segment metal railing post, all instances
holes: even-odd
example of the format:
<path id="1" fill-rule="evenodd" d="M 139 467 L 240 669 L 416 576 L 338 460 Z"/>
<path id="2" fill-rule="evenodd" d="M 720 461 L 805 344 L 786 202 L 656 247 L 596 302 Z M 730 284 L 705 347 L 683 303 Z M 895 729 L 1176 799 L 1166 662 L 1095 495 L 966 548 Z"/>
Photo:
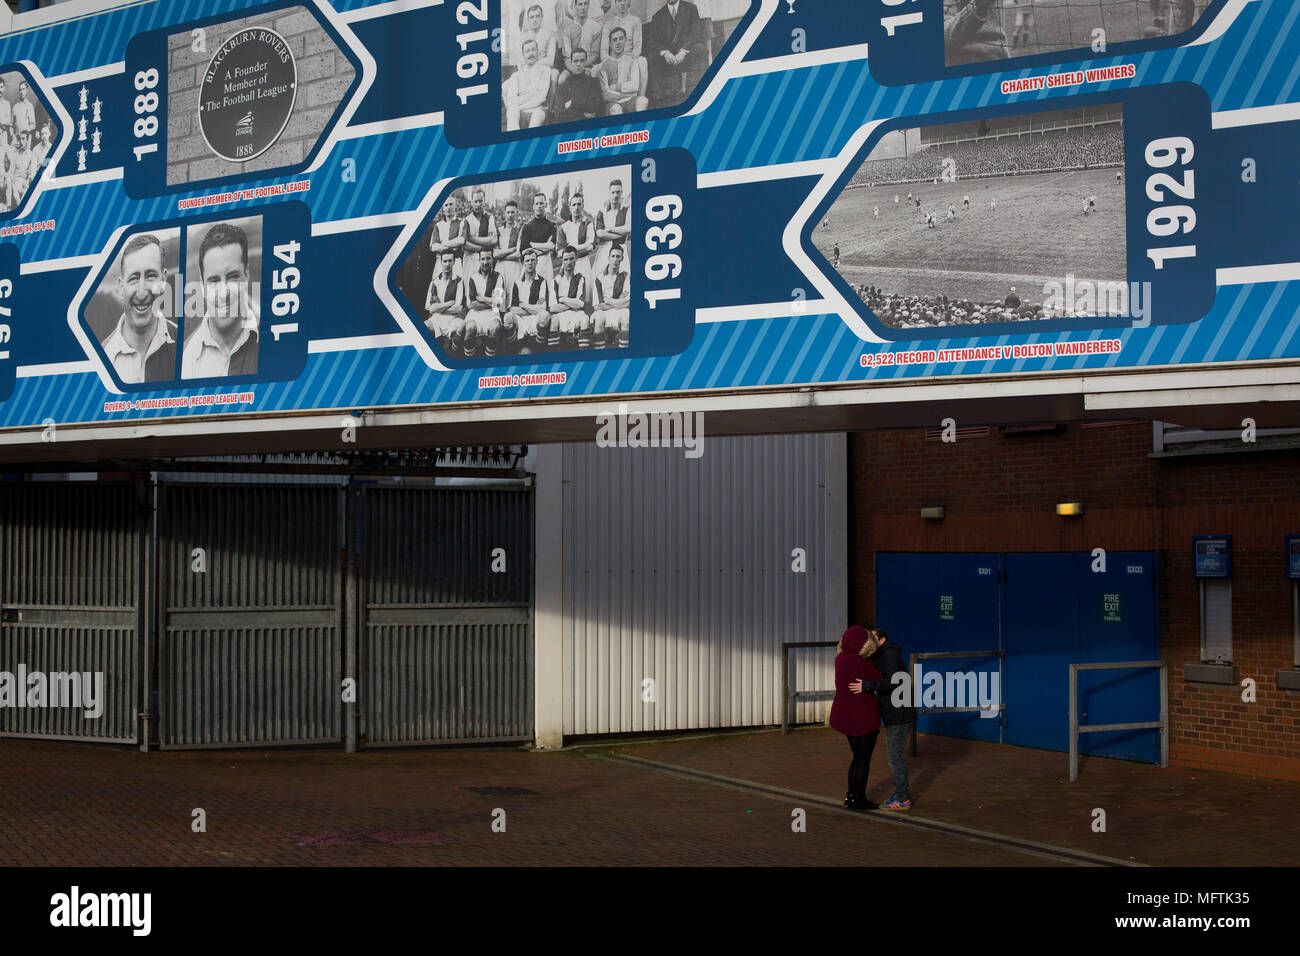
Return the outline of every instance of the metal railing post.
<path id="1" fill-rule="evenodd" d="M 342 596 L 345 610 L 341 624 L 343 629 L 343 677 L 354 680 L 352 700 L 343 703 L 344 738 L 344 753 L 355 754 L 358 750 L 357 696 L 362 692 L 358 661 L 358 630 L 360 618 L 357 605 L 359 596 L 354 555 L 360 544 L 354 540 L 356 510 L 359 506 L 357 487 L 350 478 L 341 490 L 340 510 L 342 555 Z"/>
<path id="2" fill-rule="evenodd" d="M 1160 710 L 1161 732 L 1161 768 L 1167 768 L 1169 761 L 1169 731 L 1168 708 L 1168 666 L 1166 662 L 1162 662 L 1160 669 Z"/>
<path id="3" fill-rule="evenodd" d="M 789 657 L 790 649 L 788 645 L 782 644 L 782 676 L 781 729 L 782 735 L 787 735 L 789 731 L 789 721 L 791 705 L 789 683 Z"/>
<path id="4" fill-rule="evenodd" d="M 1068 716 L 1069 734 L 1069 778 L 1071 782 L 1076 781 L 1078 774 L 1078 731 L 1077 708 L 1077 665 L 1070 663 L 1069 668 Z"/>
<path id="5" fill-rule="evenodd" d="M 137 570 L 140 575 L 140 588 L 137 593 L 139 604 L 137 609 L 138 663 L 142 677 L 137 709 L 137 727 L 139 750 L 149 754 L 153 727 L 151 722 L 153 661 L 155 641 L 153 612 L 156 558 L 155 554 L 156 540 L 154 533 L 155 484 L 152 476 L 136 481 L 140 525 L 137 530 L 140 551 Z"/>
<path id="6" fill-rule="evenodd" d="M 1069 664 L 1069 733 L 1070 781 L 1076 781 L 1078 776 L 1078 739 L 1080 734 L 1138 730 L 1158 730 L 1161 736 L 1161 749 L 1160 766 L 1168 767 L 1168 748 L 1169 726 L 1168 714 L 1167 663 L 1161 660 L 1073 664 Z M 1160 684 L 1160 711 L 1158 720 L 1089 725 L 1080 725 L 1077 717 L 1078 693 L 1077 681 L 1079 671 L 1118 670 L 1136 670 L 1141 669 L 1158 669 Z"/>

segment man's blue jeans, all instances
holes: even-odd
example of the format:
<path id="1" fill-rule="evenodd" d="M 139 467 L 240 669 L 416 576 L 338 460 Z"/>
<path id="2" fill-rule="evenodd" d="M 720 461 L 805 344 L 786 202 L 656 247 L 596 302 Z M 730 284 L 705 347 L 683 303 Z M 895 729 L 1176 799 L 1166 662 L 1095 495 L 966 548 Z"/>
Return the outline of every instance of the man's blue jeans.
<path id="1" fill-rule="evenodd" d="M 910 800 L 908 772 L 905 756 L 906 747 L 913 724 L 906 723 L 885 727 L 887 748 L 887 759 L 895 780 L 895 797 L 901 801 Z"/>

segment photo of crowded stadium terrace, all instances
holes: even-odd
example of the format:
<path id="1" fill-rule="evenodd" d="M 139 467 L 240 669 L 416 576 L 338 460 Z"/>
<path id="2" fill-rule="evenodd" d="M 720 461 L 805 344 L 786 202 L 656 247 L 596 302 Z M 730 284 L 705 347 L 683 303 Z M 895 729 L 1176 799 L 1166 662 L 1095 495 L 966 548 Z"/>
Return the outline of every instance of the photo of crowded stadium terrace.
<path id="1" fill-rule="evenodd" d="M 893 131 L 876 145 L 813 233 L 815 245 L 884 325 L 902 330 L 1126 314 L 1120 297 L 1091 297 L 1067 316 L 1050 290 L 1070 281 L 1081 288 L 1118 288 L 1127 280 L 1123 112 L 1117 103 Z"/>
<path id="2" fill-rule="evenodd" d="M 1212 0 L 944 0 L 945 61 L 952 66 L 1085 48 L 1104 53 L 1105 45 L 1175 35 L 1192 29 L 1203 15 Z"/>

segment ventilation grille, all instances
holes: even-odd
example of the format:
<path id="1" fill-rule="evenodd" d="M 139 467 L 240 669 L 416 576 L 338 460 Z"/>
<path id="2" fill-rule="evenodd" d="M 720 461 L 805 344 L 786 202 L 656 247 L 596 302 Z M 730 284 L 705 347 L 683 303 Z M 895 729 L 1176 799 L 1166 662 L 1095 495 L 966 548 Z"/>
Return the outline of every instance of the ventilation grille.
<path id="1" fill-rule="evenodd" d="M 958 426 L 955 431 L 955 436 L 958 442 L 973 439 L 988 439 L 992 433 L 989 426 Z M 941 442 L 945 430 L 941 428 L 926 429 L 925 437 L 927 442 Z"/>

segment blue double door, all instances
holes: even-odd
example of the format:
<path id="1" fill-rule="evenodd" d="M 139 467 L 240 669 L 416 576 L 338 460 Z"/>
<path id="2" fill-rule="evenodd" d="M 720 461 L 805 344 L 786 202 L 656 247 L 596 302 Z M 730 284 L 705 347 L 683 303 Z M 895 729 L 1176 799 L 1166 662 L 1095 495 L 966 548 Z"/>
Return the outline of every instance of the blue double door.
<path id="1" fill-rule="evenodd" d="M 987 700 L 996 685 L 1005 708 L 998 718 L 976 713 L 922 715 L 917 726 L 921 732 L 1061 751 L 1068 750 L 1068 669 L 1070 664 L 1151 661 L 1159 658 L 1155 555 L 1150 552 L 1109 552 L 1103 561 L 1089 553 L 983 554 L 879 553 L 876 557 L 876 622 L 911 655 L 912 668 L 922 667 L 922 689 L 928 672 L 950 673 L 974 676 L 954 679 L 953 688 L 984 691 Z M 1079 672 L 1077 712 L 1081 725 L 1157 720 L 1159 709 L 1158 670 L 1127 668 Z M 1080 753 L 1158 763 L 1158 732 L 1146 730 L 1081 735 Z M 976 655 L 988 651 L 1003 651 L 1002 658 Z M 982 702 L 969 693 L 965 702 L 973 707 Z M 957 655 L 934 658 L 914 656 L 934 653 Z M 947 694 L 939 706 L 955 703 Z"/>

